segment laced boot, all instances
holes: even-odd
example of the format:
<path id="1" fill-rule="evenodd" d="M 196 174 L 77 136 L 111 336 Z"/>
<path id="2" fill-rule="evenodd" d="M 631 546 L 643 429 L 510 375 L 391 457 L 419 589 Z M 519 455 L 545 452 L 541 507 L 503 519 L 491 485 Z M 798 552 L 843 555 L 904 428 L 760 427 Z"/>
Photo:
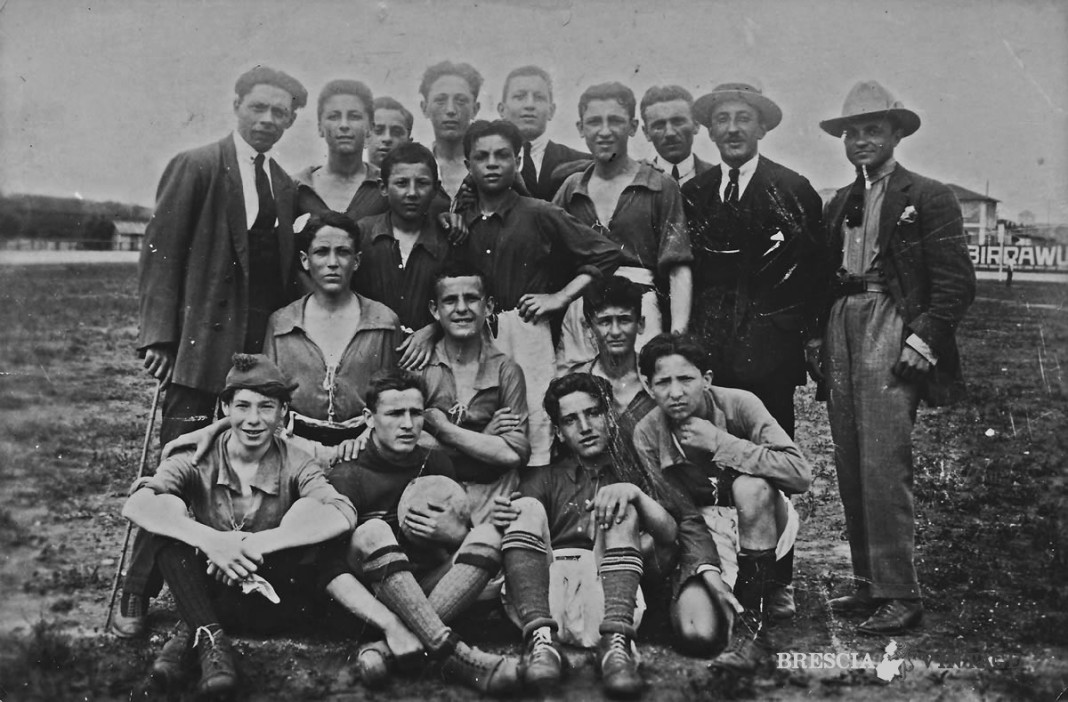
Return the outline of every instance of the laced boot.
<path id="1" fill-rule="evenodd" d="M 237 677 L 230 640 L 217 623 L 197 628 L 194 646 L 198 654 L 201 670 L 201 676 L 198 688 L 200 694 L 213 697 L 221 697 L 232 693 L 236 687 Z"/>
<path id="2" fill-rule="evenodd" d="M 644 682 L 638 670 L 637 651 L 632 639 L 625 632 L 603 633 L 597 648 L 596 666 L 600 676 L 605 693 L 611 698 L 632 698 L 642 693 Z"/>
<path id="3" fill-rule="evenodd" d="M 558 685 L 567 666 L 567 660 L 561 653 L 549 627 L 545 626 L 534 630 L 530 635 L 520 665 L 524 682 L 540 691 L 551 690 Z"/>
<path id="4" fill-rule="evenodd" d="M 193 635 L 190 627 L 183 621 L 176 626 L 170 639 L 166 642 L 152 665 L 150 676 L 154 684 L 163 688 L 168 688 L 177 684 L 183 677 L 192 660 L 192 643 Z"/>
<path id="5" fill-rule="evenodd" d="M 505 695 L 517 689 L 519 680 L 518 661 L 513 658 L 500 655 L 487 653 L 458 641 L 451 652 L 444 658 L 441 668 L 442 675 L 447 680 L 458 682 L 476 691 L 496 696 Z"/>
<path id="6" fill-rule="evenodd" d="M 773 647 L 766 629 L 764 618 L 757 614 L 747 610 L 736 617 L 731 633 L 729 643 L 726 649 L 712 660 L 708 667 L 715 669 L 726 670 L 740 673 L 752 673 L 770 653 Z"/>

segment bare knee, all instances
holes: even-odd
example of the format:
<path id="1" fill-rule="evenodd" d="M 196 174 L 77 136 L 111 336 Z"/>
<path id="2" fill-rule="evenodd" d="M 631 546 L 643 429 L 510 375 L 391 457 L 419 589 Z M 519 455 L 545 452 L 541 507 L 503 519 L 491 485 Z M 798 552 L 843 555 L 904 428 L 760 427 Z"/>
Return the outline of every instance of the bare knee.
<path id="1" fill-rule="evenodd" d="M 628 504 L 608 529 L 602 529 L 597 533 L 603 536 L 605 546 L 609 548 L 629 547 L 640 548 L 640 536 L 639 532 L 640 518 L 637 511 L 632 504 Z"/>
<path id="2" fill-rule="evenodd" d="M 352 554 L 361 558 L 385 546 L 397 543 L 396 538 L 391 528 L 384 520 L 375 518 L 363 523 L 355 529 L 350 540 L 350 550 Z"/>
<path id="3" fill-rule="evenodd" d="M 542 533 L 548 523 L 547 514 L 541 501 L 531 497 L 522 497 L 512 502 L 513 507 L 518 510 L 519 514 L 513 522 L 506 528 L 506 532 L 514 530 L 537 534 Z"/>
<path id="4" fill-rule="evenodd" d="M 730 623 L 715 603 L 712 596 L 703 583 L 696 579 L 692 579 L 683 588 L 678 598 L 671 606 L 672 623 L 677 639 L 677 647 L 681 652 L 695 656 L 706 656 L 715 655 L 725 646 Z"/>

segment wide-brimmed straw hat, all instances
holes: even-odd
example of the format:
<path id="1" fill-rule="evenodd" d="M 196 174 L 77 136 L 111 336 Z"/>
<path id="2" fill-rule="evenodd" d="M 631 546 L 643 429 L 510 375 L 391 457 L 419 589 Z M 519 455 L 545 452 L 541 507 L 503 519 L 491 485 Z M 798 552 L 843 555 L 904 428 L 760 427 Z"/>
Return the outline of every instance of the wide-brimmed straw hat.
<path id="1" fill-rule="evenodd" d="M 912 134 L 920 127 L 921 119 L 916 113 L 908 109 L 885 88 L 876 81 L 863 81 L 856 84 L 849 92 L 844 103 L 841 117 L 820 121 L 820 127 L 831 136 L 840 137 L 845 126 L 852 121 L 868 118 L 887 117 L 893 120 L 906 137 Z"/>
<path id="2" fill-rule="evenodd" d="M 764 96 L 761 89 L 752 85 L 744 83 L 725 83 L 717 86 L 712 91 L 696 100 L 693 107 L 694 118 L 700 123 L 708 127 L 710 123 L 714 108 L 719 103 L 726 100 L 739 100 L 747 103 L 757 110 L 761 117 L 761 121 L 766 131 L 772 130 L 781 122 L 782 112 L 776 103 Z"/>

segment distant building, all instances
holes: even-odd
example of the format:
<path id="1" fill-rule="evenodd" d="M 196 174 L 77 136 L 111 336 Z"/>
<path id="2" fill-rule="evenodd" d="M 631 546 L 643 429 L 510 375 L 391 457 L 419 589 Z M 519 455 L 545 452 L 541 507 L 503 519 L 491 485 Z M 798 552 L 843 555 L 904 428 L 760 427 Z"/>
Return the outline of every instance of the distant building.
<path id="1" fill-rule="evenodd" d="M 969 243 L 980 245 L 991 243 L 997 243 L 997 206 L 998 200 L 952 183 L 946 183 L 961 204 L 965 232 L 969 235 Z"/>
<path id="2" fill-rule="evenodd" d="M 112 240 L 112 249 L 118 251 L 139 251 L 141 250 L 147 224 L 145 221 L 138 221 L 116 220 L 114 223 L 114 232 Z"/>

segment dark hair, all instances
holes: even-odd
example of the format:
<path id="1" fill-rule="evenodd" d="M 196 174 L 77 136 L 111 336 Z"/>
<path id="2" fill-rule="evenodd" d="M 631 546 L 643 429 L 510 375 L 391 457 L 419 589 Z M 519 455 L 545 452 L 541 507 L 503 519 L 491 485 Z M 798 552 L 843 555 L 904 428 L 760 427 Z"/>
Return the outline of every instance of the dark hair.
<path id="1" fill-rule="evenodd" d="M 348 233 L 355 249 L 358 249 L 360 244 L 360 231 L 357 225 L 348 215 L 333 211 L 327 210 L 310 217 L 302 230 L 295 235 L 297 250 L 307 253 L 317 232 L 325 227 L 333 227 Z"/>
<path id="2" fill-rule="evenodd" d="M 403 391 L 411 389 L 415 389 L 420 392 L 425 402 L 428 393 L 422 379 L 416 374 L 399 369 L 389 369 L 378 371 L 372 375 L 364 398 L 366 406 L 372 413 L 376 411 L 378 401 L 382 393 L 389 391 Z"/>
<path id="3" fill-rule="evenodd" d="M 548 386 L 544 397 L 543 406 L 553 424 L 558 426 L 560 419 L 560 400 L 568 395 L 578 392 L 584 392 L 597 400 L 602 410 L 607 413 L 610 409 L 608 398 L 612 397 L 612 387 L 606 379 L 587 373 L 569 373 L 569 374 L 553 379 Z"/>
<path id="4" fill-rule="evenodd" d="M 677 335 L 662 333 L 649 340 L 641 350 L 639 354 L 638 364 L 641 375 L 648 380 L 652 378 L 657 362 L 662 358 L 673 355 L 681 356 L 694 365 L 702 373 L 707 372 L 710 368 L 708 353 L 695 338 L 689 335 Z"/>
<path id="5" fill-rule="evenodd" d="M 433 276 L 431 289 L 435 302 L 439 292 L 439 284 L 444 280 L 449 278 L 470 277 L 478 277 L 481 283 L 484 297 L 488 298 L 492 296 L 490 277 L 482 270 L 466 260 L 460 259 L 449 259 L 445 265 Z"/>
<path id="6" fill-rule="evenodd" d="M 540 67 L 535 65 L 525 65 L 512 70 L 506 77 L 502 91 L 502 100 L 507 100 L 508 90 L 510 82 L 515 78 L 531 76 L 543 79 L 546 83 L 549 90 L 550 101 L 552 98 L 553 84 L 550 74 Z"/>
<path id="7" fill-rule="evenodd" d="M 474 67 L 467 63 L 456 63 L 446 60 L 428 67 L 424 73 L 420 84 L 419 91 L 423 98 L 427 100 L 429 91 L 434 82 L 443 76 L 454 75 L 459 77 L 466 81 L 472 93 L 473 98 L 477 100 L 483 81 L 483 77 Z"/>
<path id="8" fill-rule="evenodd" d="M 678 100 L 683 100 L 692 108 L 694 100 L 690 92 L 678 85 L 670 85 L 666 86 L 653 86 L 646 91 L 641 100 L 639 111 L 644 120 L 646 110 L 649 106 L 660 103 Z"/>
<path id="9" fill-rule="evenodd" d="M 331 97 L 338 95 L 351 95 L 356 97 L 363 103 L 365 111 L 369 112 L 369 122 L 373 123 L 373 111 L 374 99 L 371 89 L 365 84 L 359 81 L 347 79 L 338 79 L 329 81 L 322 89 L 318 97 L 317 112 L 317 119 L 321 119 L 325 102 Z"/>
<path id="10" fill-rule="evenodd" d="M 236 81 L 234 90 L 240 102 L 256 85 L 264 84 L 274 86 L 287 92 L 292 96 L 291 108 L 294 113 L 307 104 L 307 92 L 303 85 L 296 79 L 285 73 L 269 67 L 260 65 L 255 67 L 241 75 Z"/>
<path id="11" fill-rule="evenodd" d="M 492 121 L 478 120 L 470 125 L 463 138 L 463 144 L 465 158 L 469 158 L 474 144 L 478 139 L 488 136 L 496 135 L 505 138 L 512 146 L 517 158 L 522 148 L 523 139 L 519 129 L 512 122 L 497 119 Z"/>
<path id="12" fill-rule="evenodd" d="M 386 154 L 379 167 L 381 179 L 383 183 L 387 182 L 396 164 L 423 164 L 428 167 L 433 178 L 436 187 L 439 181 L 439 176 L 437 163 L 432 151 L 423 145 L 415 142 L 406 142 L 395 147 Z"/>
<path id="13" fill-rule="evenodd" d="M 619 307 L 630 310 L 637 315 L 641 314 L 642 306 L 643 288 L 626 278 L 616 275 L 596 279 L 591 285 L 587 287 L 583 295 L 584 312 L 587 318 L 592 320 L 596 313 L 608 307 Z"/>
<path id="14" fill-rule="evenodd" d="M 385 96 L 374 98 L 373 105 L 373 110 L 376 111 L 380 109 L 397 111 L 401 113 L 404 119 L 407 130 L 411 135 L 414 124 L 414 118 L 412 113 L 397 100 L 391 97 Z"/>
<path id="15" fill-rule="evenodd" d="M 581 121 L 589 102 L 596 100 L 615 100 L 621 104 L 628 113 L 630 119 L 634 119 L 636 104 L 636 99 L 632 89 L 618 82 L 608 82 L 589 87 L 581 95 L 579 101 L 579 117 Z"/>

